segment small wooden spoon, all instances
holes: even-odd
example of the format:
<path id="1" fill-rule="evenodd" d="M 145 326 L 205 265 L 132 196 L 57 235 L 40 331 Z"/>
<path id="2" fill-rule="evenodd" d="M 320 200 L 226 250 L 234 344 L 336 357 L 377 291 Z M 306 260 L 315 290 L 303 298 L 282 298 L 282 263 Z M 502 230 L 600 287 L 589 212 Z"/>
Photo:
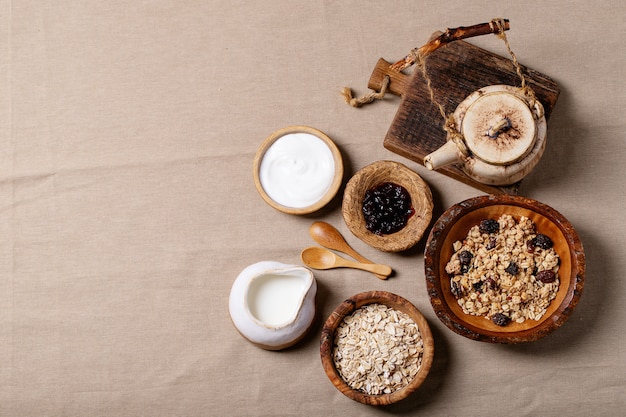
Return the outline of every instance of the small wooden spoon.
<path id="1" fill-rule="evenodd" d="M 351 261 L 341 257 L 330 251 L 320 247 L 310 247 L 303 250 L 301 254 L 301 258 L 306 266 L 316 269 L 328 269 L 345 267 L 358 269 L 374 273 L 377 276 L 384 276 L 380 279 L 385 279 L 391 274 L 392 270 L 390 266 L 377 264 L 367 264 Z"/>
<path id="2" fill-rule="evenodd" d="M 355 251 L 346 241 L 339 231 L 335 227 L 330 224 L 325 222 L 317 221 L 312 224 L 309 229 L 309 233 L 313 240 L 326 248 L 342 252 L 352 257 L 361 263 L 368 264 L 375 264 Z M 377 277 L 381 279 L 385 279 L 389 276 L 381 275 Z"/>

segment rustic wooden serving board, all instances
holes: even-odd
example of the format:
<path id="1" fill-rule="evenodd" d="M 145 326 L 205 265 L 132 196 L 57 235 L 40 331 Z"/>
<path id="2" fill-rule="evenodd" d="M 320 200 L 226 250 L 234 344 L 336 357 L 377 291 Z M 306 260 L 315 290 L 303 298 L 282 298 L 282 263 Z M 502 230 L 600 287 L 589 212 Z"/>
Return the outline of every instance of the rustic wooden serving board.
<path id="1" fill-rule="evenodd" d="M 390 63 L 381 58 L 378 62 L 368 82 L 368 88 L 379 91 L 386 75 L 390 77 L 388 92 L 401 96 L 401 103 L 384 141 L 384 148 L 423 165 L 424 157 L 437 149 L 446 142 L 446 134 L 442 127 L 443 120 L 438 108 L 431 100 L 424 78 L 420 70 L 414 70 L 411 74 L 399 73 L 390 69 Z M 495 54 L 463 41 L 456 41 L 443 46 L 426 57 L 426 72 L 430 79 L 435 98 L 445 109 L 448 114 L 454 112 L 459 103 L 476 90 L 489 85 L 502 84 L 520 86 L 520 80 L 512 60 Z M 548 119 L 557 101 L 560 91 L 555 81 L 545 75 L 521 65 L 527 85 L 531 87 L 544 107 L 546 119 Z M 491 186 L 480 183 L 469 177 L 455 164 L 439 169 L 440 172 L 490 194 L 517 194 L 521 181 L 507 186 Z"/>

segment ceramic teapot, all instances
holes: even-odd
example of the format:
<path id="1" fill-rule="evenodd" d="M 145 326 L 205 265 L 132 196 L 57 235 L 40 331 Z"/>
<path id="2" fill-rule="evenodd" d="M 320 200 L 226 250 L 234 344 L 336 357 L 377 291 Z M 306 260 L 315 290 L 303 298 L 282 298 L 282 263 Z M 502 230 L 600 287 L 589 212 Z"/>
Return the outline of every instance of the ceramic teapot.
<path id="1" fill-rule="evenodd" d="M 405 57 L 392 64 L 380 59 L 367 86 L 374 91 L 361 97 L 353 97 L 351 90 L 347 87 L 342 92 L 347 103 L 355 107 L 383 98 L 387 92 L 402 96 L 414 83 L 401 72 L 415 63 L 430 97 L 431 104 L 436 104 L 445 120 L 444 128 L 448 134 L 446 143 L 440 148 L 424 157 L 423 162 L 428 169 L 437 169 L 453 163 L 457 163 L 467 176 L 477 182 L 495 186 L 511 185 L 519 181 L 533 169 L 539 161 L 545 148 L 547 125 L 543 106 L 537 99 L 533 90 L 527 86 L 524 73 L 509 45 L 505 32 L 509 27 L 509 20 L 498 18 L 486 23 L 465 27 L 458 27 L 434 34 L 428 42 L 421 47 L 412 49 Z M 442 105 L 435 100 L 436 95 L 432 89 L 430 77 L 425 68 L 425 58 L 441 47 L 462 39 L 492 33 L 503 40 L 511 57 L 514 68 L 521 81 L 521 87 L 506 85 L 490 85 L 473 92 L 460 103 L 453 114 L 449 115 Z M 480 60 L 471 60 L 468 54 L 463 65 L 473 64 L 480 65 L 488 63 Z M 421 97 L 416 94 L 411 103 L 417 103 Z M 448 62 L 443 58 L 438 65 L 444 65 Z M 399 148 L 403 152 L 410 154 L 410 150 Z M 469 53 L 465 46 L 462 53 Z M 499 58 L 492 54 L 494 61 Z"/>
<path id="2" fill-rule="evenodd" d="M 542 104 L 531 94 L 524 93 L 523 89 L 507 85 L 491 85 L 475 91 L 459 104 L 452 116 L 456 131 L 449 132 L 447 142 L 441 147 L 424 158 L 424 164 L 428 169 L 435 170 L 453 163 L 459 164 L 466 175 L 482 183 L 490 185 L 510 185 L 520 180 L 530 172 L 539 161 L 544 151 L 546 142 L 547 125 Z"/>

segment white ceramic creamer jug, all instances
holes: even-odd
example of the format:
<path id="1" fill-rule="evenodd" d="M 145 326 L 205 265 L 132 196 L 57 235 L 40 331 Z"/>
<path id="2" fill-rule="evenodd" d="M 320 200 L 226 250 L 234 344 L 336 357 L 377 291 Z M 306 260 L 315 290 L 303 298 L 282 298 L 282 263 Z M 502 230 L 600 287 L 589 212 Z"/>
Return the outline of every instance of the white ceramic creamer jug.
<path id="1" fill-rule="evenodd" d="M 303 337 L 312 325 L 315 315 L 315 300 L 317 285 L 311 270 L 302 266 L 285 264 L 272 261 L 263 261 L 248 266 L 241 272 L 232 285 L 229 300 L 229 311 L 233 324 L 244 337 L 259 347 L 270 350 L 280 350 L 293 345 Z"/>

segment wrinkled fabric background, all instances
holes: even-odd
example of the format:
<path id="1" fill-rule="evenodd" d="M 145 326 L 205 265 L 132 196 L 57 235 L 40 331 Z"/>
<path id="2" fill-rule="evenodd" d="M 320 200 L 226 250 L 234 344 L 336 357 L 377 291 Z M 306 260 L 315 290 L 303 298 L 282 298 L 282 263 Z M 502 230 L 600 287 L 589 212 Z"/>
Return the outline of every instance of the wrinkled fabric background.
<path id="1" fill-rule="evenodd" d="M 43 1 L 0 1 L 0 416 L 227 416 L 418 415 L 441 416 L 490 415 L 622 415 L 625 406 L 626 368 L 624 341 L 626 284 L 622 277 L 626 265 L 624 136 L 626 5 L 613 1 L 341 1 Z M 339 93 L 345 85 L 362 95 L 378 58 L 395 61 L 426 41 L 435 30 L 486 22 L 497 16 L 510 19 L 509 40 L 521 63 L 555 78 L 562 91 L 548 126 L 548 146 L 540 165 L 525 179 L 519 193 L 557 208 L 574 225 L 585 247 L 587 262 L 585 290 L 573 316 L 556 332 L 535 343 L 515 346 L 490 345 L 469 340 L 450 332 L 434 315 L 424 286 L 423 242 L 405 254 L 386 254 L 369 247 L 350 234 L 341 217 L 340 196 L 323 211 L 304 218 L 282 214 L 264 203 L 253 186 L 252 163 L 258 145 L 275 130 L 290 125 L 310 125 L 327 133 L 342 150 L 348 175 L 376 160 L 389 159 L 405 163 L 424 178 L 434 191 L 435 218 L 452 204 L 483 193 L 385 150 L 382 142 L 400 102 L 396 96 L 357 110 L 346 105 Z M 407 401 L 387 408 L 372 408 L 349 400 L 334 388 L 322 370 L 318 349 L 322 321 L 345 297 L 374 288 L 394 292 L 412 301 L 428 318 L 436 341 L 435 365 L 422 388 Z M 300 264 L 300 250 L 313 244 L 307 229 L 317 219 L 337 226 L 352 246 L 368 258 L 393 266 L 397 276 L 385 282 L 355 270 L 317 271 L 319 319 L 307 338 L 292 349 L 276 353 L 258 349 L 242 338 L 230 323 L 227 301 L 232 282 L 245 266 L 265 259 Z M 469 41 L 505 56 L 504 44 L 491 35 Z"/>

